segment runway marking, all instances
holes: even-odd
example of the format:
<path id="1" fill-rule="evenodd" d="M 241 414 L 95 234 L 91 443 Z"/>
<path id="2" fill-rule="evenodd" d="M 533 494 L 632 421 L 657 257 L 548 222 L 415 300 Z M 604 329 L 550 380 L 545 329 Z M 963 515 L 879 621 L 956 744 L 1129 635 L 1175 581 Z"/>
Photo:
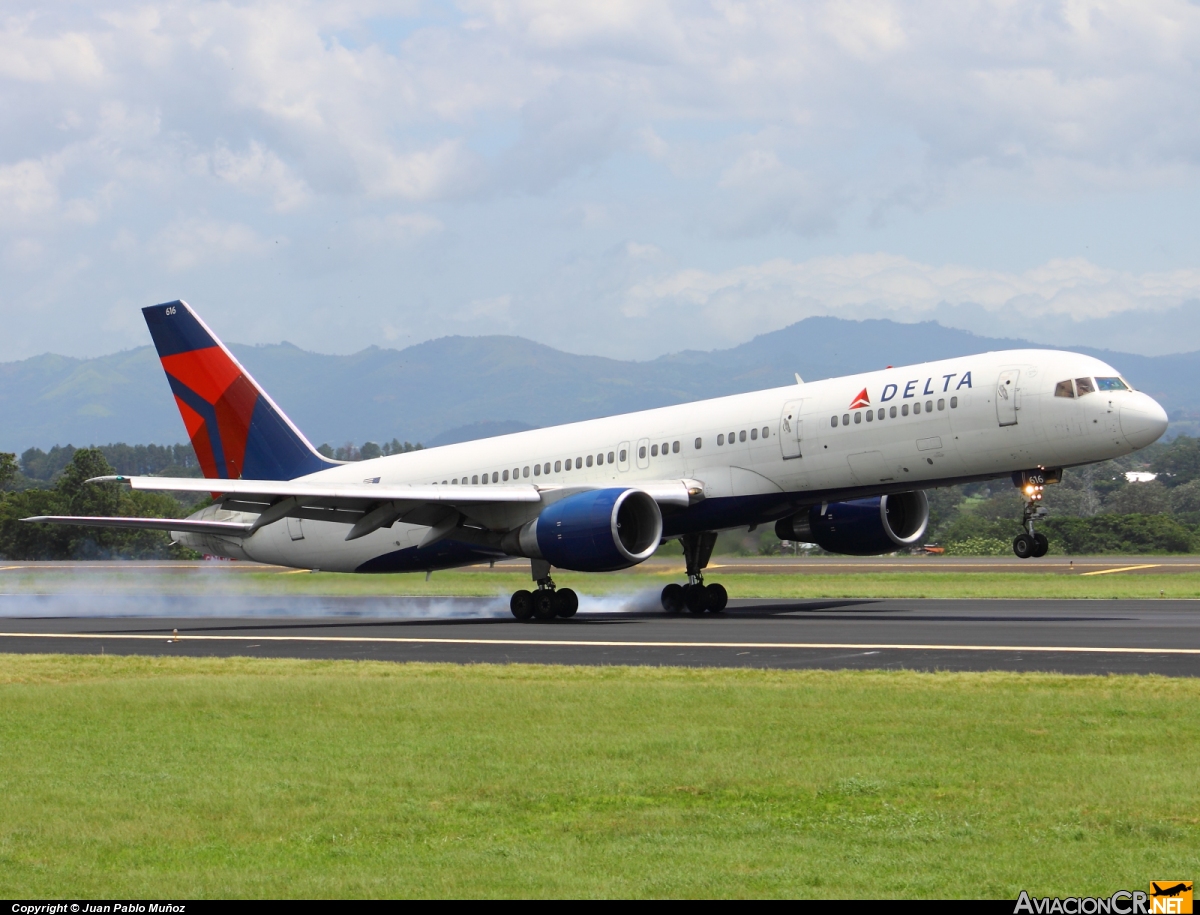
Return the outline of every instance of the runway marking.
<path id="1" fill-rule="evenodd" d="M 27 638 L 91 640 L 97 639 L 167 641 L 228 641 L 401 644 L 558 647 L 652 648 L 685 648 L 830 650 L 898 650 L 1036 652 L 1200 655 L 1200 648 L 1157 648 L 1054 646 L 1004 646 L 933 644 L 728 642 L 640 641 L 612 641 L 525 639 L 420 638 L 412 637 L 219 635 L 158 634 L 60 633 L 0 633 L 0 638 Z"/>
<path id="2" fill-rule="evenodd" d="M 1139 570 L 1160 567 L 1161 564 L 1147 564 L 1143 565 L 1139 565 L 1101 570 L 1081 573 L 1081 577 L 1088 576 L 1100 575 Z"/>
<path id="3" fill-rule="evenodd" d="M 0 571 L 9 570 L 17 570 L 23 568 L 20 566 L 6 566 L 4 567 L 0 567 Z"/>

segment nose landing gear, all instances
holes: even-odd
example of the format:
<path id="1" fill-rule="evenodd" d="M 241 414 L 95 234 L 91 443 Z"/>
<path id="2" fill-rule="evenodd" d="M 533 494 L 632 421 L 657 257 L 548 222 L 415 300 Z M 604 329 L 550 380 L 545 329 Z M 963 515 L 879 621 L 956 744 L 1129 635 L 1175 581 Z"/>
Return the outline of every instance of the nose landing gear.
<path id="1" fill-rule="evenodd" d="M 716 583 L 704 584 L 702 571 L 708 564 L 717 536 L 716 532 L 706 532 L 698 534 L 687 534 L 682 538 L 688 581 L 684 586 L 673 582 L 662 589 L 661 603 L 665 611 L 672 614 L 679 613 L 686 609 L 695 616 L 705 612 L 718 613 L 724 610 L 728 601 L 728 594 L 724 586 Z"/>
<path id="2" fill-rule="evenodd" d="M 1028 475 L 1020 489 L 1025 501 L 1022 524 L 1026 531 L 1015 538 L 1013 542 L 1013 549 L 1016 556 L 1023 559 L 1032 557 L 1039 558 L 1047 554 L 1048 548 L 1048 538 L 1043 534 L 1035 531 L 1035 521 L 1045 517 L 1046 511 L 1041 502 L 1045 482 L 1034 475 Z"/>
<path id="3" fill-rule="evenodd" d="M 558 589 L 550 576 L 550 564 L 542 560 L 532 560 L 531 573 L 537 585 L 537 591 L 517 590 L 510 599 L 510 611 L 515 618 L 521 621 L 527 621 L 533 618 L 545 621 L 556 617 L 569 618 L 575 615 L 579 607 L 578 595 L 570 588 Z"/>

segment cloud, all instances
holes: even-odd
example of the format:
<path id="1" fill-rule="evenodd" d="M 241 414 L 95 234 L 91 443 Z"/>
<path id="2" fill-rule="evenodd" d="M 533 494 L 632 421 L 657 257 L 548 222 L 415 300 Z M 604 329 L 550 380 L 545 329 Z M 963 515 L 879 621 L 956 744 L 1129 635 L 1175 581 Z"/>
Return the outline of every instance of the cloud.
<path id="1" fill-rule="evenodd" d="M 184 218 L 176 221 L 167 226 L 150 245 L 151 251 L 163 260 L 168 271 L 174 272 L 187 271 L 202 265 L 217 265 L 228 264 L 240 259 L 261 257 L 276 246 L 262 238 L 251 228 L 241 224 L 202 218 Z"/>

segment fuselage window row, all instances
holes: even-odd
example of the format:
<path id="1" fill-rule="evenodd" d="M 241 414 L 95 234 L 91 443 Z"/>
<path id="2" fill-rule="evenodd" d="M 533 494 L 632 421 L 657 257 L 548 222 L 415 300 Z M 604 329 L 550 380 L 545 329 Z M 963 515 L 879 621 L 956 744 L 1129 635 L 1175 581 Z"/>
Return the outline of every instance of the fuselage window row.
<path id="1" fill-rule="evenodd" d="M 895 406 L 865 411 L 866 422 L 872 422 L 876 419 L 881 420 L 909 415 L 910 409 L 908 404 L 904 404 L 899 409 Z M 921 403 L 917 402 L 912 405 L 912 413 L 918 416 L 921 412 L 932 413 L 935 409 L 934 401 L 930 400 L 925 402 L 923 408 Z M 832 428 L 849 425 L 851 421 L 851 414 L 842 414 L 841 420 L 837 415 L 831 416 L 830 424 Z M 944 411 L 946 407 L 946 399 L 938 399 L 936 406 L 936 411 Z M 862 421 L 864 413 L 856 411 L 853 415 L 853 422 L 859 425 Z M 958 405 L 958 396 L 951 396 L 949 404 L 950 409 L 956 409 Z"/>

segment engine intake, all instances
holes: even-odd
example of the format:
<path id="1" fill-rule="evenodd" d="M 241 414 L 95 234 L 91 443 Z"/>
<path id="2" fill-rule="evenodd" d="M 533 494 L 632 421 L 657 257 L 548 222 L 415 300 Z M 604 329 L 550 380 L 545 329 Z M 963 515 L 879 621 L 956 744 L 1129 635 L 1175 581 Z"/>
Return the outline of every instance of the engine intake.
<path id="1" fill-rule="evenodd" d="M 538 518 L 521 528 L 518 538 L 519 550 L 524 555 L 547 560 L 555 567 L 576 571 L 609 571 L 627 568 L 642 562 L 654 553 L 661 539 L 663 526 L 660 508 L 651 496 L 639 490 L 614 488 L 577 493 L 555 502 L 542 511 Z"/>
<path id="2" fill-rule="evenodd" d="M 815 506 L 777 522 L 775 530 L 780 539 L 815 543 L 830 552 L 851 555 L 877 555 L 915 544 L 925 534 L 929 517 L 928 500 L 923 490 L 837 503 Z"/>

